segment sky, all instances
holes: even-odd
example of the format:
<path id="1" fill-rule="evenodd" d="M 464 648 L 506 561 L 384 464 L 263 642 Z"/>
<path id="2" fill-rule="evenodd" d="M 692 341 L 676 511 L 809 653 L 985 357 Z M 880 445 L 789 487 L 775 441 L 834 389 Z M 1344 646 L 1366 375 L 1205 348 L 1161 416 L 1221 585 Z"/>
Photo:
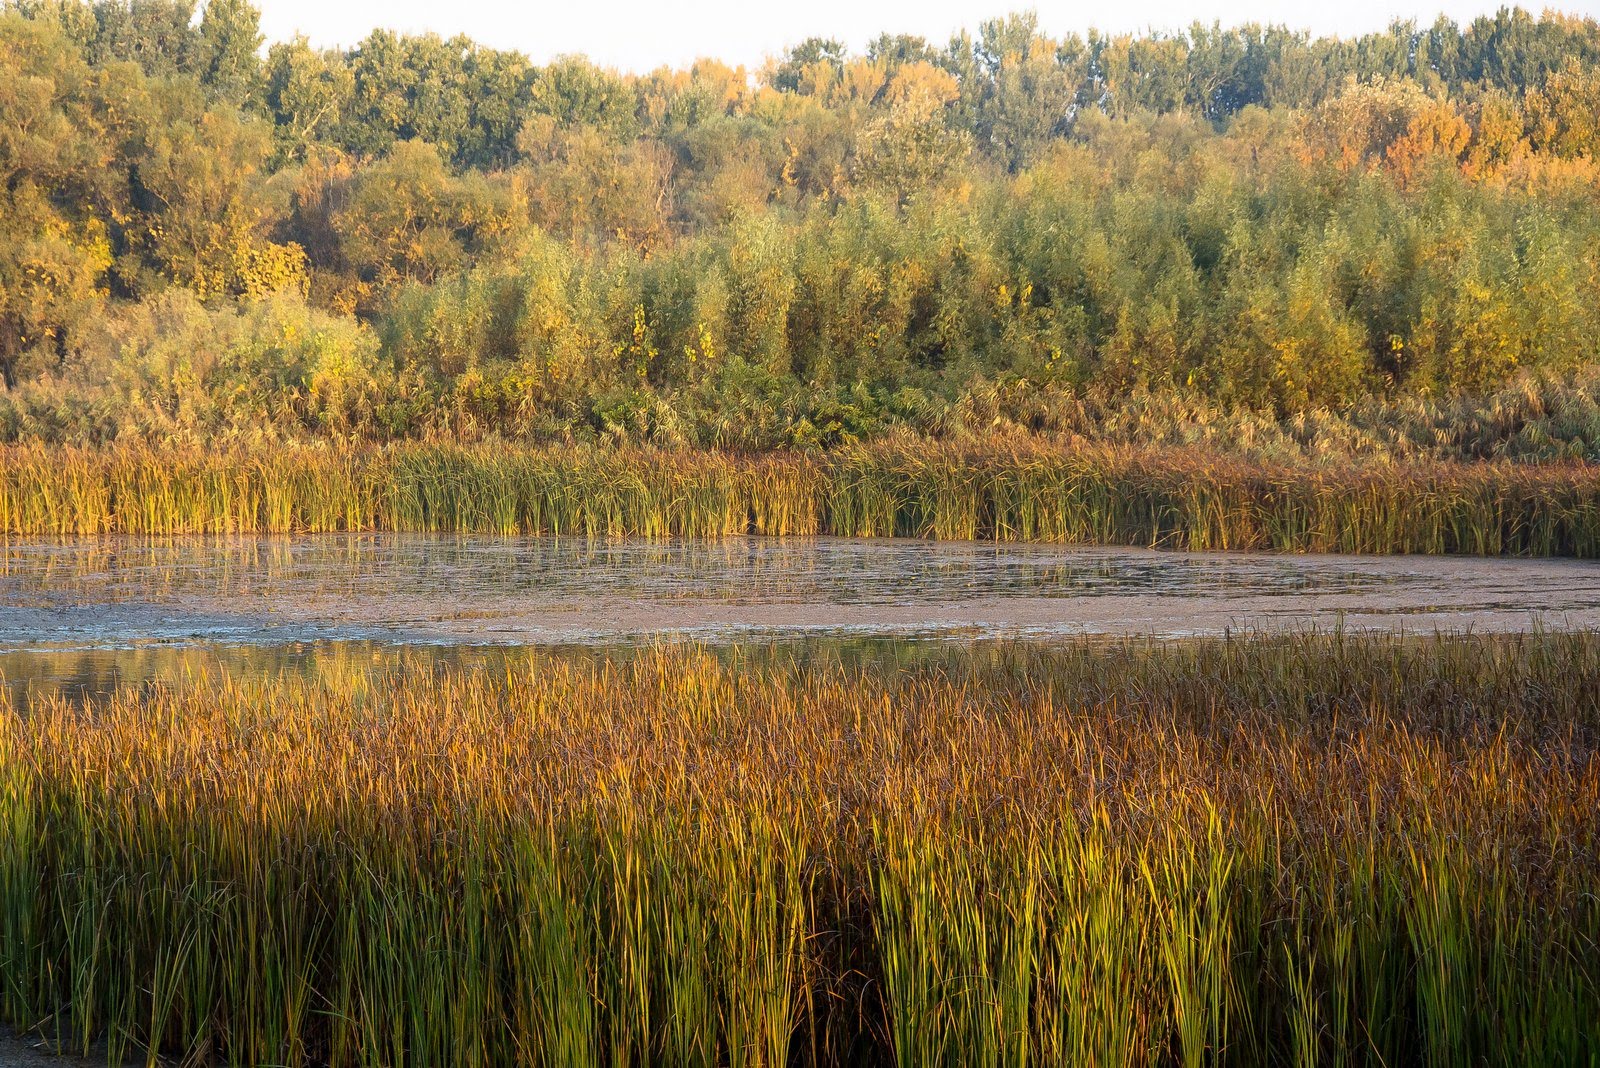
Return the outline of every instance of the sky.
<path id="1" fill-rule="evenodd" d="M 1181 29 L 1194 21 L 1281 23 L 1320 34 L 1352 35 L 1384 27 L 1398 17 L 1429 23 L 1441 12 L 1461 22 L 1497 9 L 1504 0 L 1339 0 L 1294 4 L 1249 0 L 1126 0 L 1110 5 L 1022 0 L 1010 5 L 1003 0 L 717 0 L 697 3 L 653 2 L 649 0 L 533 0 L 521 3 L 475 0 L 256 0 L 268 41 L 284 40 L 302 32 L 319 46 L 350 46 L 377 26 L 407 32 L 464 33 L 485 45 L 522 51 L 540 63 L 564 53 L 583 53 L 600 64 L 639 73 L 664 65 L 683 67 L 704 56 L 755 69 L 767 58 L 810 36 L 837 37 L 857 52 L 881 32 L 913 33 L 943 45 L 958 28 L 976 29 L 983 20 L 1013 10 L 1035 10 L 1045 31 L 1055 35 L 1095 28 L 1110 32 Z M 1554 0 L 1549 6 L 1575 14 L 1600 16 L 1600 0 Z M 1547 6 L 1542 0 L 1522 0 L 1533 11 Z"/>

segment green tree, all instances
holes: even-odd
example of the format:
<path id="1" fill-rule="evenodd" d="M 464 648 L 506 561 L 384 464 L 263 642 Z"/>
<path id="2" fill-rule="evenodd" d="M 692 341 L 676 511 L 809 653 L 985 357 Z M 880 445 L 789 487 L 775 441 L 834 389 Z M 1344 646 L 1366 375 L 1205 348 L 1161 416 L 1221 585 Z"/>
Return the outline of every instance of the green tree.
<path id="1" fill-rule="evenodd" d="M 814 95 L 836 81 L 842 72 L 847 53 L 845 46 L 838 40 L 812 36 L 789 50 L 781 61 L 771 67 L 766 73 L 767 83 L 780 92 Z"/>
<path id="2" fill-rule="evenodd" d="M 303 257 L 297 245 L 274 243 L 269 237 L 277 212 L 265 183 L 272 151 L 271 130 L 264 123 L 249 121 L 232 110 L 207 110 L 182 86 L 163 88 L 153 95 L 154 112 L 132 148 L 132 212 L 122 227 L 127 246 L 164 277 L 204 295 L 259 293 L 304 286 Z"/>
<path id="3" fill-rule="evenodd" d="M 901 66 L 890 76 L 881 105 L 859 133 L 857 167 L 860 178 L 869 185 L 886 189 L 898 203 L 905 204 L 913 194 L 944 180 L 964 161 L 972 145 L 968 133 L 950 126 L 947 120 L 948 107 L 960 97 L 954 77 L 929 63 L 919 62 Z"/>
<path id="4" fill-rule="evenodd" d="M 343 259 L 355 269 L 363 285 L 362 296 L 367 305 L 404 283 L 429 283 L 464 264 L 469 254 L 481 251 L 492 238 L 506 231 L 508 216 L 504 193 L 480 177 L 458 178 L 451 174 L 437 148 L 423 141 L 400 141 L 386 158 L 357 173 L 350 183 L 344 204 L 331 215 L 331 226 L 338 236 Z"/>
<path id="5" fill-rule="evenodd" d="M 599 246 L 616 241 L 634 249 L 644 250 L 664 239 L 672 212 L 673 154 L 658 142 L 648 139 L 617 141 L 593 126 L 559 126 L 551 116 L 539 115 L 529 120 L 518 139 L 519 150 L 528 162 L 518 171 L 518 187 L 535 223 L 580 245 Z"/>
<path id="6" fill-rule="evenodd" d="M 135 62 L 147 76 L 164 78 L 195 73 L 200 57 L 199 33 L 194 24 L 195 3 L 191 0 L 100 0 L 92 5 L 95 21 L 94 34 L 85 42 L 87 57 L 96 67 L 117 60 Z"/>
<path id="7" fill-rule="evenodd" d="M 195 70 L 200 80 L 217 99 L 237 107 L 257 104 L 261 88 L 261 62 L 258 54 L 264 39 L 260 31 L 260 12 L 245 0 L 206 0 L 195 45 Z"/>
<path id="8" fill-rule="evenodd" d="M 1029 14 L 984 22 L 976 43 L 964 35 L 952 42 L 950 62 L 962 85 L 964 109 L 977 145 L 1014 170 L 1032 159 L 1049 140 L 1068 133 L 1078 112 L 1088 56 L 1080 41 L 1072 40 L 1061 46 L 1039 32 L 1036 15 Z"/>
<path id="9" fill-rule="evenodd" d="M 560 57 L 534 75 L 530 91 L 530 107 L 533 114 L 547 116 L 559 126 L 581 126 L 591 128 L 616 141 L 631 140 L 638 132 L 638 100 L 630 86 L 616 73 L 596 66 L 582 57 Z"/>
<path id="10" fill-rule="evenodd" d="M 265 101 L 274 123 L 281 159 L 303 161 L 316 145 L 330 143 L 346 122 L 355 89 L 355 74 L 338 53 L 314 50 L 303 36 L 290 41 L 274 44 L 269 51 L 266 67 Z"/>
<path id="11" fill-rule="evenodd" d="M 57 363 L 69 352 L 69 334 L 98 302 L 112 255 L 111 237 L 104 217 L 126 211 L 126 186 L 106 164 L 114 159 L 119 126 L 111 100 L 121 101 L 124 80 L 91 70 L 58 23 L 28 20 L 8 11 L 0 16 L 0 151 L 0 379 L 9 389 L 17 383 L 25 355 L 34 354 Z"/>

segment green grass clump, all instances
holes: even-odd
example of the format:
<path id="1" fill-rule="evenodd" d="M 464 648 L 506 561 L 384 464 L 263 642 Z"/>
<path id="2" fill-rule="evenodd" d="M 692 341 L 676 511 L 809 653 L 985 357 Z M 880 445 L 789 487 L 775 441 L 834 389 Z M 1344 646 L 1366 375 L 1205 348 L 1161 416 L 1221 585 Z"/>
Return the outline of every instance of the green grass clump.
<path id="1" fill-rule="evenodd" d="M 714 655 L 688 648 L 571 655 L 516 650 L 460 669 L 405 651 L 305 674 L 230 676 L 199 660 L 180 681 L 124 687 L 91 703 L 42 696 L 0 728 L 0 1016 L 75 1050 L 109 1038 L 113 1059 L 145 1048 L 182 1059 L 243 1064 L 1402 1064 L 1593 1064 L 1600 1012 L 1600 637 L 1550 634 L 1498 639 L 1323 636 L 951 651 L 903 668 Z"/>

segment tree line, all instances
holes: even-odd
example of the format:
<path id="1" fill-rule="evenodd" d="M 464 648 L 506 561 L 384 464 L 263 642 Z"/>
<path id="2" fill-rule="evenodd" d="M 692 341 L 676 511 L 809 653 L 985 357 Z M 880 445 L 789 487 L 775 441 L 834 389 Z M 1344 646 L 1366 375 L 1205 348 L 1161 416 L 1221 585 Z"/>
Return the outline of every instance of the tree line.
<path id="1" fill-rule="evenodd" d="M 943 43 L 883 35 L 861 53 L 815 38 L 751 71 L 710 60 L 635 76 L 566 56 L 545 64 L 466 40 L 376 32 L 349 50 L 318 50 L 301 38 L 264 47 L 256 10 L 240 0 L 11 0 L 0 16 L 0 437 L 95 441 L 130 436 L 330 435 L 373 438 L 488 433 L 547 439 L 600 436 L 750 447 L 828 444 L 921 419 L 986 389 L 1015 397 L 1179 391 L 1282 416 L 1385 396 L 1485 394 L 1525 368 L 1564 373 L 1595 362 L 1600 330 L 1600 23 L 1510 9 L 1467 23 L 1400 24 L 1353 39 L 1315 38 L 1274 26 L 1194 26 L 1180 33 L 1051 37 L 1027 14 L 997 19 Z"/>

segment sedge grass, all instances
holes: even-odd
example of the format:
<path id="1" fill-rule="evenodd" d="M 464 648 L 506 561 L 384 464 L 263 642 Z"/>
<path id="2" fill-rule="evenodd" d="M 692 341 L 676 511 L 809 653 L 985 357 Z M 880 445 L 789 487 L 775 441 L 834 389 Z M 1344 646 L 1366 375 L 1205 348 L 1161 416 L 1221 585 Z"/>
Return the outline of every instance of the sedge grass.
<path id="1" fill-rule="evenodd" d="M 123 687 L 91 704 L 47 696 L 6 715 L 0 746 L 0 1000 L 5 1019 L 77 1050 L 109 1037 L 113 1058 L 146 1049 L 189 1060 L 245 1064 L 1371 1064 L 1594 1063 L 1600 1010 L 1600 637 L 1542 634 L 1506 639 L 1309 635 L 1156 645 L 1114 643 L 940 654 L 903 670 L 662 648 L 627 655 L 514 652 L 464 670 L 409 651 L 301 675 L 237 676 L 200 664 L 176 682 Z"/>
<path id="2" fill-rule="evenodd" d="M 1182 450 L 1069 449 L 1004 440 L 982 448 L 917 441 L 890 441 L 816 456 L 579 449 L 535 451 L 492 446 L 418 445 L 355 449 L 291 448 L 275 453 L 209 453 L 122 448 L 96 451 L 25 446 L 0 449 L 0 533 L 27 535 L 306 533 L 385 530 L 466 533 L 715 538 L 741 534 L 984 539 L 1163 546 L 1191 550 L 1263 549 L 1299 552 L 1402 553 L 1600 557 L 1600 468 L 1581 464 L 1381 464 L 1340 468 L 1280 467 Z"/>

